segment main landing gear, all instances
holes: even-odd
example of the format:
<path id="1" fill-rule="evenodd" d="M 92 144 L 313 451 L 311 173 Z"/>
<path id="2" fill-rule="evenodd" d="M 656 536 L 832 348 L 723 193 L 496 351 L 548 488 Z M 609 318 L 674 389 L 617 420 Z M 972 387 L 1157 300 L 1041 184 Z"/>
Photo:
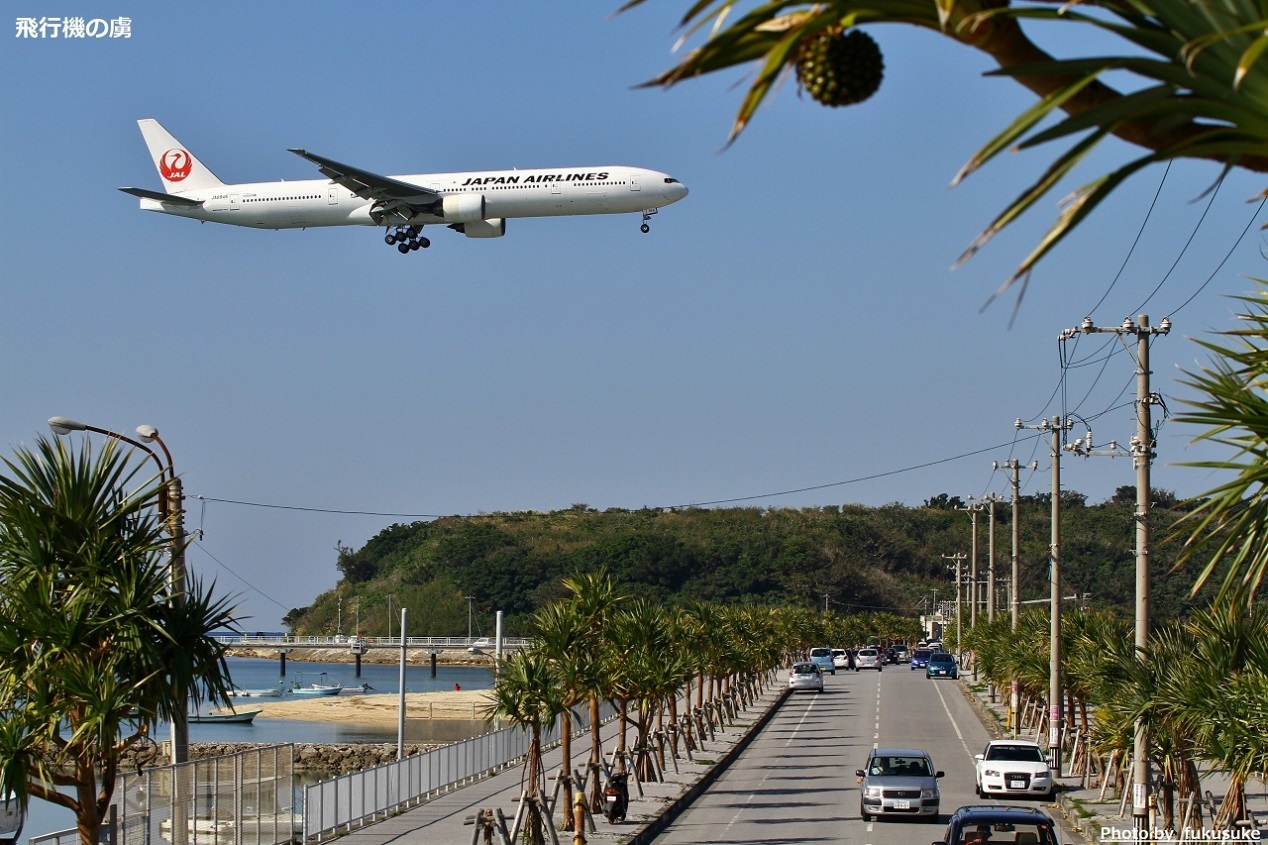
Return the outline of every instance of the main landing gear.
<path id="1" fill-rule="evenodd" d="M 650 227 L 647 221 L 649 221 L 652 215 L 659 213 L 657 208 L 643 210 L 642 215 L 642 223 L 640 227 L 641 232 L 645 234 L 650 232 Z"/>
<path id="2" fill-rule="evenodd" d="M 384 238 L 385 243 L 390 246 L 395 245 L 401 254 L 406 254 L 413 251 L 430 247 L 431 243 L 428 238 L 421 236 L 422 226 L 397 226 L 394 231 L 389 231 Z"/>

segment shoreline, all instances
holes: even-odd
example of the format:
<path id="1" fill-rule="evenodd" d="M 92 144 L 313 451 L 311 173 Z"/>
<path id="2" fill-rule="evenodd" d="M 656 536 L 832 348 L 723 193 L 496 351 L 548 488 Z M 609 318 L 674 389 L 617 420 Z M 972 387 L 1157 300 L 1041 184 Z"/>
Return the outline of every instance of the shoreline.
<path id="1" fill-rule="evenodd" d="M 327 696 L 279 701 L 255 699 L 237 704 L 237 710 L 261 710 L 257 719 L 283 719 L 314 722 L 346 721 L 379 727 L 398 724 L 400 695 L 389 693 Z M 438 691 L 405 693 L 406 720 L 454 720 L 488 721 L 487 711 L 492 701 L 491 690 L 472 690 L 468 691 Z"/>

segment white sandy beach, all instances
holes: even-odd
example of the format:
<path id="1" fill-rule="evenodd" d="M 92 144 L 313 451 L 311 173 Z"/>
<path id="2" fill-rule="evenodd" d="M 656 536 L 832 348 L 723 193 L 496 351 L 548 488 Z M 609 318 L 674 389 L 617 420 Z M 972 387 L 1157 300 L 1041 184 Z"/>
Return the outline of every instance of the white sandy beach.
<path id="1" fill-rule="evenodd" d="M 326 697 L 298 698 L 268 702 L 254 699 L 249 703 L 239 702 L 237 710 L 262 709 L 257 719 L 273 718 L 320 722 L 345 721 L 366 724 L 396 724 L 398 720 L 399 695 L 394 694 L 349 694 Z M 486 720 L 486 713 L 491 701 L 491 693 L 486 690 L 471 691 L 442 691 L 419 693 L 406 693 L 406 720 L 423 719 L 457 719 Z"/>

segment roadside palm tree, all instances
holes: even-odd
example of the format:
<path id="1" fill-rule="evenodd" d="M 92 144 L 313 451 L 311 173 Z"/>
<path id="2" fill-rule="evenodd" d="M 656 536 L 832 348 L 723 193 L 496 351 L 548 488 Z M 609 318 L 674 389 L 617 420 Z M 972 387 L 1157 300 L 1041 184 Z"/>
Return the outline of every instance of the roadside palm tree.
<path id="1" fill-rule="evenodd" d="M 1112 135 L 1145 150 L 1140 156 L 1083 185 L 1063 207 L 1055 223 L 1004 286 L 1020 279 L 1128 177 L 1154 162 L 1193 157 L 1268 173 L 1268 63 L 1261 60 L 1268 42 L 1262 5 L 1254 0 L 1195 3 L 1190 0 L 1047 2 L 1016 4 L 1003 0 L 830 0 L 766 3 L 744 10 L 738 0 L 698 0 L 689 4 L 681 22 L 687 37 L 703 32 L 706 38 L 676 66 L 645 84 L 666 86 L 743 64 L 757 67 L 730 132 L 734 141 L 781 78 L 795 71 L 800 86 L 822 104 L 837 106 L 864 101 L 879 87 L 884 63 L 879 48 L 862 29 L 875 24 L 906 24 L 940 34 L 990 57 L 998 66 L 997 74 L 1013 79 L 1040 98 L 968 160 L 956 182 L 1005 150 L 1070 140 L 1039 179 L 1020 194 L 965 251 L 964 260 L 1059 184 L 1101 142 Z M 1027 29 L 1080 27 L 1099 38 L 1119 39 L 1124 53 L 1107 50 L 1095 57 L 1056 58 L 1031 39 Z M 1111 75 L 1128 80 L 1120 93 L 1105 80 Z M 647 0 L 627 0 L 622 10 L 641 5 Z"/>
<path id="2" fill-rule="evenodd" d="M 545 826 L 553 823 L 541 813 L 545 777 L 542 759 L 543 751 L 542 738 L 568 708 L 565 703 L 565 696 L 551 661 L 542 651 L 531 648 L 512 655 L 499 663 L 496 683 L 487 715 L 491 718 L 505 718 L 530 734 L 530 742 L 522 779 L 522 789 L 526 803 L 525 834 L 530 845 L 543 845 L 545 838 Z"/>
<path id="3" fill-rule="evenodd" d="M 533 617 L 530 632 L 533 647 L 552 663 L 564 708 L 561 724 L 562 771 L 564 784 L 564 800 L 563 805 L 564 831 L 574 830 L 571 754 L 573 708 L 586 700 L 585 690 L 595 685 L 598 663 L 594 651 L 586 647 L 588 632 L 585 621 L 574 610 L 571 602 L 559 601 L 541 608 Z"/>
<path id="4" fill-rule="evenodd" d="M 213 630 L 232 626 L 236 621 L 226 602 L 213 597 L 212 590 L 195 579 L 183 586 L 184 601 L 174 601 L 167 554 L 171 546 L 156 515 L 161 479 L 144 477 L 138 464 L 112 440 L 96 453 L 86 440 L 81 452 L 41 438 L 34 451 L 19 448 L 0 474 L 0 786 L 26 798 L 34 796 L 73 810 L 83 845 L 95 845 L 114 789 L 120 756 L 128 747 L 146 741 L 155 723 L 168 719 L 188 700 L 227 703 L 229 679 L 222 647 L 207 635 Z"/>
<path id="5" fill-rule="evenodd" d="M 580 574 L 564 579 L 563 584 L 570 594 L 568 601 L 573 612 L 583 621 L 586 633 L 581 648 L 587 650 L 586 660 L 599 663 L 611 623 L 611 618 L 628 597 L 605 569 L 594 572 Z M 603 754 L 600 730 L 600 703 L 609 691 L 607 680 L 600 671 L 581 678 L 588 701 L 591 725 L 591 753 L 589 763 L 589 800 L 593 813 L 603 810 L 601 790 L 598 774 L 602 769 Z"/>
<path id="6" fill-rule="evenodd" d="M 1249 609 L 1268 574 L 1268 442 L 1268 399 L 1263 389 L 1268 382 L 1268 282 L 1260 280 L 1257 294 L 1241 297 L 1240 327 L 1222 333 L 1223 342 L 1197 341 L 1213 353 L 1213 362 L 1196 373 L 1187 373 L 1186 383 L 1203 394 L 1200 400 L 1185 400 L 1190 409 L 1177 419 L 1205 427 L 1197 439 L 1228 446 L 1233 455 L 1226 460 L 1195 462 L 1191 466 L 1233 472 L 1233 478 L 1203 494 L 1178 527 L 1189 535 L 1176 566 L 1204 555 L 1207 560 L 1195 583 L 1194 593 L 1210 579 L 1221 565 L 1227 567 L 1217 601 L 1238 595 Z"/>

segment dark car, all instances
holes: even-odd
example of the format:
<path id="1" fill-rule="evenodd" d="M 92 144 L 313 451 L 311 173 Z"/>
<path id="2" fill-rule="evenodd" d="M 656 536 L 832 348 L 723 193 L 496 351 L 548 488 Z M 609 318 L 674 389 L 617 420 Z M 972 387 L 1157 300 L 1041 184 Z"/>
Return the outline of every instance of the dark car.
<path id="1" fill-rule="evenodd" d="M 980 845 L 984 843 L 1016 843 L 1020 845 L 1060 845 L 1055 821 L 1038 809 L 998 805 L 962 806 L 953 813 L 943 838 L 932 845 Z"/>
<path id="2" fill-rule="evenodd" d="M 927 665 L 928 660 L 932 653 L 929 649 L 918 648 L 911 654 L 910 665 L 910 669 L 914 670 L 923 668 Z"/>
<path id="3" fill-rule="evenodd" d="M 926 665 L 926 678 L 946 677 L 955 680 L 958 676 L 958 670 L 954 655 L 944 652 L 934 652 L 928 659 Z"/>

